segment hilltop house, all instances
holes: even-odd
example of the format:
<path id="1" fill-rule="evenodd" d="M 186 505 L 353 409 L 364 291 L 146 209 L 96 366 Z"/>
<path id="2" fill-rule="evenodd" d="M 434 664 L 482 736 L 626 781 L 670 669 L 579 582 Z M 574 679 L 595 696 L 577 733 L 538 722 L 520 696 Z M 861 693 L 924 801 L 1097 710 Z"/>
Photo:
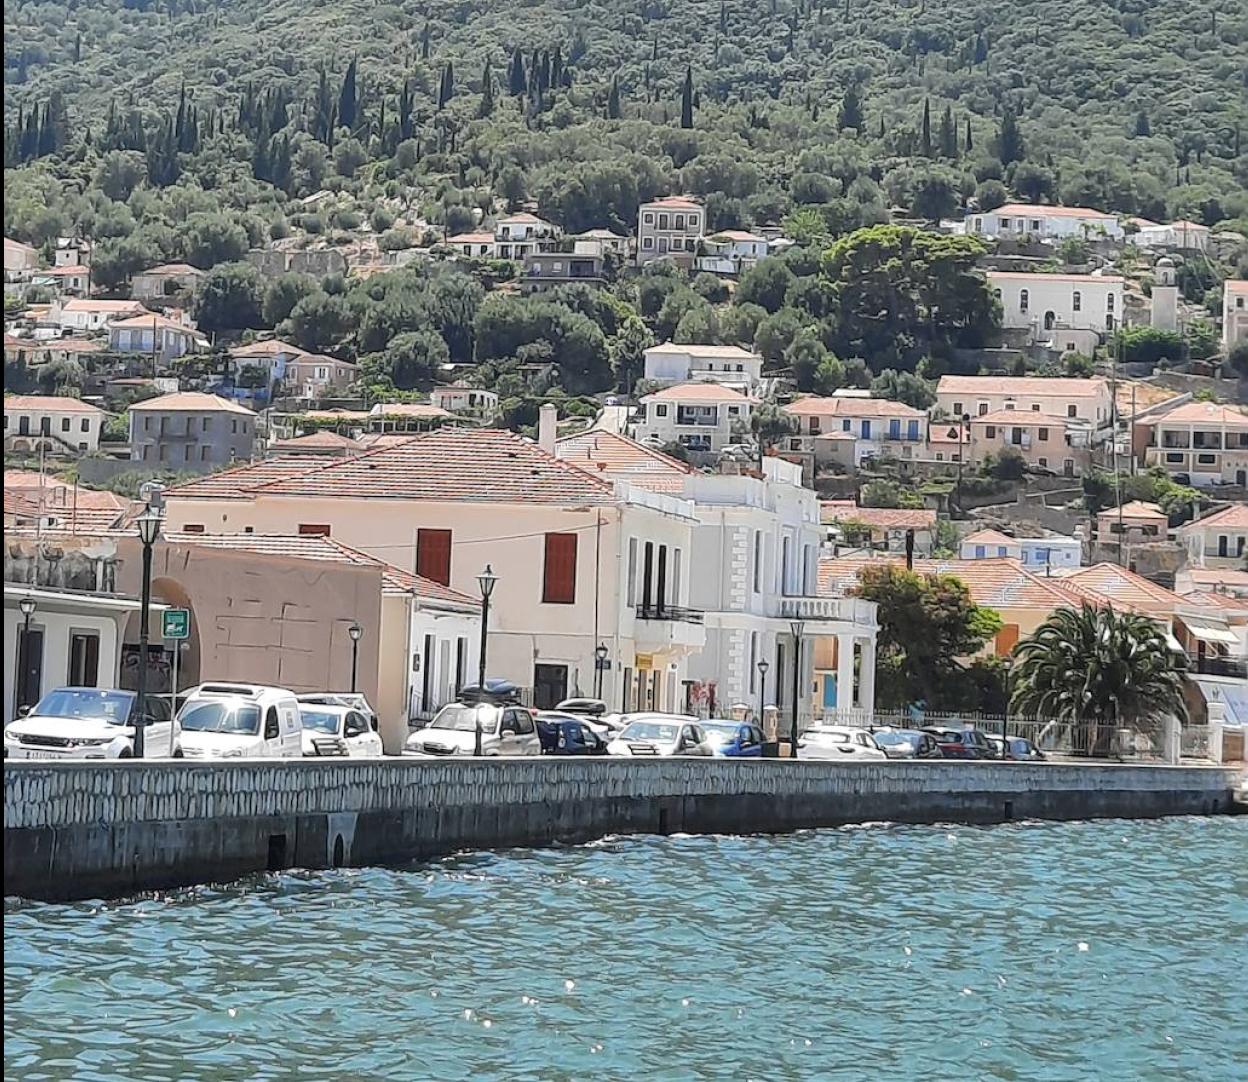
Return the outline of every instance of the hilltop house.
<path id="1" fill-rule="evenodd" d="M 1228 352 L 1241 342 L 1248 341 L 1248 281 L 1228 278 L 1224 283 L 1222 323 L 1222 341 L 1224 350 Z"/>
<path id="2" fill-rule="evenodd" d="M 34 453 L 42 449 L 51 455 L 76 455 L 93 453 L 98 450 L 105 412 L 93 405 L 71 397 L 37 395 L 5 395 L 4 400 L 4 451 L 20 453 Z"/>
<path id="3" fill-rule="evenodd" d="M 207 470 L 250 458 L 254 444 L 256 415 L 251 410 L 219 396 L 200 392 L 175 392 L 135 403 L 129 408 L 131 461 L 188 470 Z"/>
<path id="4" fill-rule="evenodd" d="M 723 384 L 705 383 L 683 383 L 647 395 L 640 400 L 641 413 L 636 421 L 633 435 L 641 442 L 659 446 L 677 443 L 690 452 L 717 454 L 731 443 L 738 442 L 738 428 L 748 431 L 750 415 L 757 401 Z"/>
<path id="5" fill-rule="evenodd" d="M 189 353 L 209 349 L 209 342 L 192 324 L 172 319 L 162 315 L 146 313 L 113 321 L 108 326 L 110 349 L 117 352 L 133 352 L 153 356 L 165 363 Z"/>
<path id="6" fill-rule="evenodd" d="M 1113 405 L 1108 382 L 1100 377 L 1082 379 L 944 375 L 938 382 L 936 409 L 942 414 L 955 420 L 966 415 L 981 417 L 997 411 L 1026 411 L 1060 417 L 1093 435 L 1113 423 Z"/>
<path id="7" fill-rule="evenodd" d="M 1117 276 L 1046 274 L 987 271 L 988 284 L 1002 305 L 1002 325 L 1007 328 L 1025 328 L 1030 330 L 1031 341 L 1049 343 L 1051 348 L 1063 351 L 1078 351 L 1090 355 L 1103 334 L 1121 323 L 1123 316 L 1123 279 Z"/>
<path id="8" fill-rule="evenodd" d="M 148 314 L 143 305 L 134 300 L 100 300 L 81 298 L 57 298 L 48 310 L 47 321 L 63 331 L 90 332 L 103 330 L 112 322 L 137 316 Z"/>
<path id="9" fill-rule="evenodd" d="M 692 266 L 701 240 L 705 233 L 706 216 L 702 205 L 687 197 L 672 196 L 640 204 L 638 215 L 638 231 L 637 262 L 639 266 L 660 259 L 670 259 L 679 265 L 687 268 Z"/>
<path id="10" fill-rule="evenodd" d="M 901 459 L 920 458 L 925 443 L 927 423 L 927 413 L 900 402 L 838 393 L 830 397 L 807 396 L 786 405 L 783 410 L 798 421 L 798 431 L 785 439 L 786 450 L 811 456 L 818 465 L 842 460 L 841 446 L 848 449 L 852 441 L 852 462 L 844 463 L 855 468 L 865 459 L 885 455 Z"/>
<path id="11" fill-rule="evenodd" d="M 744 230 L 722 230 L 703 238 L 701 246 L 703 252 L 695 259 L 694 270 L 724 275 L 738 275 L 743 271 L 751 268 L 769 254 L 769 243 L 766 237 Z"/>
<path id="12" fill-rule="evenodd" d="M 1248 413 L 1243 408 L 1202 401 L 1189 401 L 1157 417 L 1148 419 L 1144 424 L 1148 430 L 1147 444 L 1144 449 L 1144 462 L 1150 466 L 1158 465 L 1185 483 L 1203 487 L 1219 483 L 1248 484 Z"/>
<path id="13" fill-rule="evenodd" d="M 644 377 L 647 381 L 666 384 L 709 381 L 723 384 L 747 393 L 755 389 L 760 382 L 763 362 L 760 354 L 732 345 L 675 344 L 668 342 L 644 350 Z"/>
<path id="14" fill-rule="evenodd" d="M 206 276 L 204 271 L 185 263 L 171 263 L 152 267 L 133 276 L 131 283 L 131 296 L 136 299 L 154 302 L 160 302 L 172 295 L 184 292 L 194 293 Z"/>
<path id="15" fill-rule="evenodd" d="M 1123 239 L 1124 231 L 1115 215 L 1085 208 L 1026 204 L 1007 204 L 992 211 L 970 214 L 967 219 L 967 232 L 996 238 L 1025 237 L 1048 240 L 1060 240 L 1071 238 L 1095 239 L 1101 237 L 1117 240 Z"/>
<path id="16" fill-rule="evenodd" d="M 526 211 L 497 219 L 494 232 L 495 254 L 497 258 L 523 261 L 526 256 L 552 251 L 560 233 L 559 227 Z"/>

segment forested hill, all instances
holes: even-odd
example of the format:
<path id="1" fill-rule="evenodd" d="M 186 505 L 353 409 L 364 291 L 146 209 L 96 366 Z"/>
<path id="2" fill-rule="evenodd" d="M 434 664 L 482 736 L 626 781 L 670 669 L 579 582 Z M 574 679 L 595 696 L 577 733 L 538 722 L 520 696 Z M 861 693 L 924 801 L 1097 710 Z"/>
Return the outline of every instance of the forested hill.
<path id="1" fill-rule="evenodd" d="M 427 192 L 432 221 L 458 200 L 481 207 L 488 197 L 531 198 L 568 228 L 630 225 L 637 197 L 680 188 L 709 197 L 716 226 L 777 220 L 799 203 L 823 206 L 831 231 L 863 223 L 897 202 L 933 214 L 952 209 L 950 201 L 1002 180 L 1022 198 L 1093 205 L 1154 218 L 1190 217 L 1212 223 L 1247 217 L 1248 166 L 1240 142 L 1248 117 L 1248 8 L 1196 0 L 695 0 L 429 0 L 383 3 L 364 0 L 80 0 L 63 3 L 5 0 L 5 149 L 7 229 L 40 240 L 30 214 L 48 207 L 43 175 L 76 176 L 89 189 L 107 153 L 144 154 L 149 186 L 194 182 L 241 210 L 267 200 L 268 184 L 289 194 L 400 179 Z"/>

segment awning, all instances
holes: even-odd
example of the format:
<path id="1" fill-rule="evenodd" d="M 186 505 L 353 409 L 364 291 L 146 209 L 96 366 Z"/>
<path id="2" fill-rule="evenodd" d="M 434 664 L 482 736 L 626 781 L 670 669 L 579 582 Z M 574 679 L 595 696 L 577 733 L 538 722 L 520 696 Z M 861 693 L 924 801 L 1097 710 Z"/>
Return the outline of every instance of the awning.
<path id="1" fill-rule="evenodd" d="M 1180 653 L 1185 653 L 1184 648 L 1177 638 L 1170 631 L 1166 631 L 1165 635 L 1168 646 L 1172 651 Z"/>
<path id="2" fill-rule="evenodd" d="M 1225 644 L 1232 646 L 1238 645 L 1239 639 L 1234 633 L 1222 627 L 1185 617 L 1179 617 L 1185 626 L 1194 637 L 1202 641 Z"/>

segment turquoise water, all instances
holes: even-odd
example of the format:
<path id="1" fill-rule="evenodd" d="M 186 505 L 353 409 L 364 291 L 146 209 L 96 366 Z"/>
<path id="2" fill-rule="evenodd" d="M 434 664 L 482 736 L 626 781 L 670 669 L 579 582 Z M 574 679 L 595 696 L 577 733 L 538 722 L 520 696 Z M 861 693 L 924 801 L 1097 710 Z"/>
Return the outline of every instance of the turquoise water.
<path id="1" fill-rule="evenodd" d="M 1023 823 L 986 828 L 875 825 L 773 837 L 613 837 L 588 846 L 466 855 L 409 869 L 287 874 L 115 904 L 8 904 L 5 917 L 4 1077 L 16 1079 L 788 1079 L 1229 1080 L 1248 1076 L 1248 818 L 1191 818 L 1149 822 Z"/>

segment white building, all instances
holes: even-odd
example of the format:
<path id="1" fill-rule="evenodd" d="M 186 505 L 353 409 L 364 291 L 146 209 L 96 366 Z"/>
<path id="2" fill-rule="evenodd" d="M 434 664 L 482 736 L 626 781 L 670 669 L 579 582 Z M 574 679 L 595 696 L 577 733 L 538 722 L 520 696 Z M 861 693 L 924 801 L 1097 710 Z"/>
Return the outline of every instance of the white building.
<path id="1" fill-rule="evenodd" d="M 1211 234 L 1210 227 L 1188 221 L 1180 220 L 1167 224 L 1156 224 L 1141 227 L 1132 239 L 1138 247 L 1146 248 L 1204 252 L 1208 250 Z"/>
<path id="2" fill-rule="evenodd" d="M 1224 283 L 1222 338 L 1224 350 L 1228 352 L 1238 344 L 1248 339 L 1248 280 L 1227 279 Z"/>
<path id="3" fill-rule="evenodd" d="M 1175 531 L 1176 538 L 1187 551 L 1189 563 L 1195 567 L 1234 568 L 1244 569 L 1248 548 L 1248 504 L 1236 503 L 1215 513 L 1186 524 Z"/>
<path id="4" fill-rule="evenodd" d="M 1025 204 L 1008 204 L 991 211 L 968 215 L 967 233 L 999 238 L 1016 237 L 1056 240 L 1071 238 L 1097 239 L 1102 237 L 1112 239 L 1122 239 L 1124 231 L 1115 215 L 1084 208 Z"/>
<path id="5" fill-rule="evenodd" d="M 495 224 L 494 237 L 496 258 L 522 261 L 525 256 L 553 250 L 560 233 L 559 227 L 532 214 L 525 212 L 501 218 Z"/>
<path id="6" fill-rule="evenodd" d="M 491 419 L 497 415 L 500 400 L 497 392 L 469 386 L 465 384 L 458 383 L 447 386 L 434 388 L 430 393 L 430 404 L 451 414 L 483 420 Z"/>
<path id="7" fill-rule="evenodd" d="M 690 382 L 712 381 L 746 392 L 756 388 L 761 378 L 763 360 L 759 354 L 731 345 L 674 344 L 669 342 L 651 347 L 644 352 L 644 378 L 648 381 L 671 384 Z"/>
<path id="8" fill-rule="evenodd" d="M 767 238 L 747 231 L 737 230 L 722 230 L 704 238 L 702 242 L 702 253 L 695 260 L 694 269 L 722 275 L 738 275 L 743 271 L 748 270 L 769 254 L 769 243 Z"/>
<path id="9" fill-rule="evenodd" d="M 191 324 L 153 313 L 146 313 L 112 321 L 108 326 L 110 349 L 119 352 L 133 352 L 155 357 L 166 362 L 193 352 L 205 351 L 209 348 L 208 340 Z"/>
<path id="10" fill-rule="evenodd" d="M 628 237 L 624 237 L 606 229 L 594 229 L 571 237 L 573 244 L 573 254 L 595 257 L 615 256 L 623 259 L 629 255 L 630 242 Z"/>
<path id="11" fill-rule="evenodd" d="M 56 265 L 45 270 L 35 272 L 34 279 L 35 284 L 50 286 L 57 295 L 72 295 L 83 296 L 90 292 L 91 271 L 89 267 L 79 264 Z"/>
<path id="12" fill-rule="evenodd" d="M 660 446 L 677 442 L 691 452 L 718 453 L 731 443 L 740 442 L 737 431 L 742 427 L 747 431 L 755 400 L 725 385 L 713 383 L 686 383 L 673 386 L 643 397 L 640 401 L 641 414 L 635 423 L 633 436 L 640 441 Z"/>
<path id="13" fill-rule="evenodd" d="M 4 448 L 6 452 L 34 453 L 42 449 L 53 455 L 82 455 L 97 452 L 106 412 L 89 403 L 71 397 L 32 395 L 5 395 L 4 400 Z"/>
<path id="14" fill-rule="evenodd" d="M 1190 401 L 1148 421 L 1150 429 L 1143 459 L 1148 466 L 1158 465 L 1187 484 L 1206 487 L 1220 482 L 1248 485 L 1248 414 L 1241 408 L 1203 401 Z"/>
<path id="15" fill-rule="evenodd" d="M 38 249 L 11 238 L 4 237 L 4 259 L 5 281 L 26 281 L 38 270 L 39 264 Z"/>
<path id="16" fill-rule="evenodd" d="M 968 535 L 961 540 L 958 554 L 962 560 L 1009 558 L 1018 560 L 1025 566 L 1040 573 L 1061 568 L 1080 567 L 1082 558 L 1082 542 L 1077 538 L 1057 535 L 1037 538 L 1014 538 L 991 529 L 983 529 Z"/>
<path id="17" fill-rule="evenodd" d="M 699 244 L 705 233 L 706 217 L 702 206 L 691 198 L 674 196 L 641 204 L 638 213 L 638 229 L 637 264 L 642 265 L 660 259 L 670 259 L 684 267 L 692 266 Z"/>
<path id="18" fill-rule="evenodd" d="M 1121 322 L 1123 314 L 1123 278 L 1115 276 L 1047 274 L 987 271 L 989 286 L 1002 304 L 1002 324 L 1007 328 L 1029 328 L 1033 342 L 1053 342 L 1054 348 L 1066 350 L 1062 335 L 1067 330 L 1092 330 L 1099 334 L 1111 330 Z"/>
<path id="19" fill-rule="evenodd" d="M 496 254 L 495 234 L 491 232 L 474 232 L 449 236 L 443 243 L 463 256 L 475 258 L 494 258 Z"/>
<path id="20" fill-rule="evenodd" d="M 136 316 L 147 314 L 143 305 L 136 301 L 120 300 L 98 300 L 82 298 L 58 298 L 49 309 L 48 321 L 63 331 L 70 330 L 81 332 L 99 331 L 105 329 L 111 322 Z"/>

